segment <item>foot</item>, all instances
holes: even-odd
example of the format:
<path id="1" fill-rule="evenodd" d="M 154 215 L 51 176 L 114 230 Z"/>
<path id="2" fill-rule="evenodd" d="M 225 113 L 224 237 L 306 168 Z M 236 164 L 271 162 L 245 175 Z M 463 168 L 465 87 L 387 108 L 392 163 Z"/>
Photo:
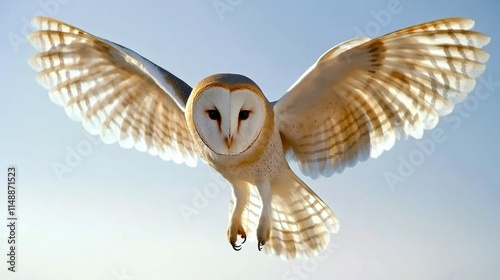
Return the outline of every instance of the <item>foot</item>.
<path id="1" fill-rule="evenodd" d="M 241 245 L 245 243 L 246 239 L 246 234 L 243 228 L 240 223 L 236 224 L 231 223 L 228 228 L 227 233 L 228 238 L 229 242 L 235 251 L 237 251 L 241 250 Z M 241 243 L 237 245 L 238 236 L 239 236 L 243 239 Z"/>
<path id="2" fill-rule="evenodd" d="M 241 250 L 241 246 L 246 240 L 246 234 L 244 229 L 241 223 L 242 219 L 242 214 L 245 208 L 248 203 L 250 195 L 249 190 L 245 182 L 236 181 L 238 182 L 231 183 L 233 193 L 232 194 L 232 199 L 234 202 L 234 208 L 232 212 L 227 231 L 227 235 L 229 242 L 233 248 L 233 249 L 237 251 Z M 238 236 L 242 237 L 242 242 L 237 246 Z"/>

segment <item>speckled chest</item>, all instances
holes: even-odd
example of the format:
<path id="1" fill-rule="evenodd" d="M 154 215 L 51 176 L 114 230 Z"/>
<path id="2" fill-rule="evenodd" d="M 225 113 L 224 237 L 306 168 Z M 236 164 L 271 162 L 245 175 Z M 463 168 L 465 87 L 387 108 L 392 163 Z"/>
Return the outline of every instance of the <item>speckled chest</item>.
<path id="1" fill-rule="evenodd" d="M 253 147 L 241 154 L 232 156 L 218 156 L 209 161 L 211 165 L 229 181 L 238 180 L 243 180 L 255 185 L 260 182 L 270 182 L 279 176 L 286 166 L 286 161 L 280 136 L 278 131 L 274 131 L 267 139 L 263 138 L 255 142 Z"/>

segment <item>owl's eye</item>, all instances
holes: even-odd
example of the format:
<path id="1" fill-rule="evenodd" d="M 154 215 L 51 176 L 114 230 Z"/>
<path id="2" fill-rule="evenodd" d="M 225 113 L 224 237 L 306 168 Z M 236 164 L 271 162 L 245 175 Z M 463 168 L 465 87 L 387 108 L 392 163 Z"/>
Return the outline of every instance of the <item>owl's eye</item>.
<path id="1" fill-rule="evenodd" d="M 239 113 L 239 120 L 247 120 L 249 116 L 250 112 L 249 110 L 241 110 Z"/>
<path id="2" fill-rule="evenodd" d="M 215 109 L 210 109 L 212 110 L 207 110 L 208 115 L 211 120 L 215 120 L 219 121 L 221 118 L 219 111 Z"/>

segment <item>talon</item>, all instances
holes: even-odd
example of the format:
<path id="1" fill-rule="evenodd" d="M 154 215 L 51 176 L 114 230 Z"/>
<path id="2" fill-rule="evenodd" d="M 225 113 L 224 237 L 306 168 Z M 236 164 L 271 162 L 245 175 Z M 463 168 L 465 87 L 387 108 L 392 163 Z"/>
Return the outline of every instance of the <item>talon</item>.
<path id="1" fill-rule="evenodd" d="M 242 244 L 246 243 L 246 234 L 242 226 L 241 225 L 237 226 L 235 226 L 229 225 L 227 233 L 229 242 L 235 251 L 240 251 L 242 248 Z M 238 241 L 239 241 L 239 237 L 241 237 L 242 241 L 237 245 Z"/>
<path id="2" fill-rule="evenodd" d="M 246 235 L 244 234 L 240 234 L 239 232 L 239 234 L 243 240 L 242 241 L 240 245 L 236 245 L 236 240 L 233 244 L 231 241 L 231 244 L 234 250 L 236 251 L 240 251 L 242 247 L 242 243 L 243 245 L 246 241 Z"/>
<path id="3" fill-rule="evenodd" d="M 235 251 L 240 251 L 241 249 L 241 245 L 236 245 L 235 243 L 231 243 L 232 246 Z"/>
<path id="4" fill-rule="evenodd" d="M 243 233 L 238 232 L 237 236 L 236 234 L 236 239 L 234 241 L 230 241 L 231 246 L 232 246 L 235 251 L 240 251 L 242 247 L 242 244 L 244 244 L 246 240 L 246 235 L 243 231 Z M 243 239 L 241 243 L 238 245 L 236 244 L 238 240 L 238 234 Z"/>
<path id="5" fill-rule="evenodd" d="M 261 251 L 262 251 L 262 249 L 265 244 L 264 242 L 259 241 L 258 244 L 258 250 Z"/>

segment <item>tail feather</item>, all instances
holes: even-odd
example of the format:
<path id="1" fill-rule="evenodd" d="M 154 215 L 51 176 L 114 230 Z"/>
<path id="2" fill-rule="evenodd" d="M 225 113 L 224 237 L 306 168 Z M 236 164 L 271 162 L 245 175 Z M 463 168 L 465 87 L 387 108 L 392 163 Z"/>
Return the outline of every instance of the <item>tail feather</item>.
<path id="1" fill-rule="evenodd" d="M 305 257 L 315 255 L 326 248 L 330 240 L 330 233 L 337 233 L 339 226 L 338 221 L 334 213 L 306 184 L 290 171 L 286 179 L 272 185 L 273 193 L 272 212 L 272 227 L 270 240 L 264 247 L 267 253 L 280 256 L 286 259 L 301 257 Z"/>

